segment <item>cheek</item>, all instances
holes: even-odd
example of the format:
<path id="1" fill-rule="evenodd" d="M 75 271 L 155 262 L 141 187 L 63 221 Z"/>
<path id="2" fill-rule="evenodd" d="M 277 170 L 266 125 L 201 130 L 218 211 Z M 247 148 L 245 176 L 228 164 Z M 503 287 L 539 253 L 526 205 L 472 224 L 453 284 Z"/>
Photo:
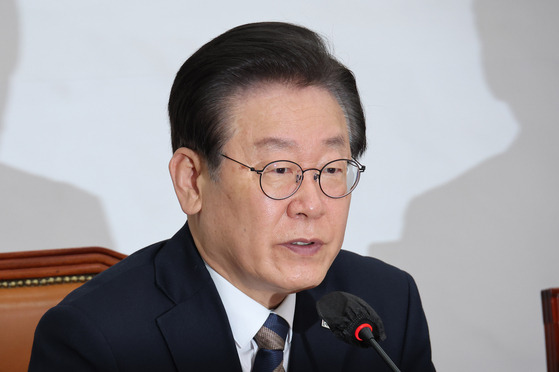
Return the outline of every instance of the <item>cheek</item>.
<path id="1" fill-rule="evenodd" d="M 342 228 L 343 226 L 344 231 L 346 225 L 349 212 L 350 202 L 351 201 L 350 197 L 339 199 L 331 199 L 331 203 L 329 205 L 329 210 L 328 217 L 330 224 L 336 227 Z"/>
<path id="2" fill-rule="evenodd" d="M 225 222 L 231 229 L 235 230 L 234 235 L 239 242 L 254 247 L 270 240 L 270 238 L 276 236 L 279 228 L 281 229 L 282 216 L 285 212 L 282 212 L 282 203 L 268 198 L 258 189 L 259 194 L 249 194 L 251 197 L 243 197 L 235 198 L 235 195 L 229 197 L 227 206 L 221 205 L 217 205 L 221 210 L 215 223 L 222 226 Z"/>
<path id="3" fill-rule="evenodd" d="M 280 201 L 271 199 L 265 196 L 259 188 L 258 194 L 252 196 L 245 204 L 245 208 L 256 224 L 269 224 L 273 225 L 277 224 L 286 211 L 286 201 L 280 200 Z"/>

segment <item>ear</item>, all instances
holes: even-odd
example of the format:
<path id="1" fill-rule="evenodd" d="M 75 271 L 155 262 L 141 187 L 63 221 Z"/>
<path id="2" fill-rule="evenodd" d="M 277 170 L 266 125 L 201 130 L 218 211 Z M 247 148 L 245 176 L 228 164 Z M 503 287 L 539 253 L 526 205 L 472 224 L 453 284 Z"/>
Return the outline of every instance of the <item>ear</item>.
<path id="1" fill-rule="evenodd" d="M 202 204 L 201 194 L 199 185 L 202 162 L 200 157 L 194 150 L 182 147 L 176 150 L 169 164 L 169 169 L 173 183 L 174 188 L 180 204 L 183 211 L 188 215 L 196 214 L 200 211 Z"/>

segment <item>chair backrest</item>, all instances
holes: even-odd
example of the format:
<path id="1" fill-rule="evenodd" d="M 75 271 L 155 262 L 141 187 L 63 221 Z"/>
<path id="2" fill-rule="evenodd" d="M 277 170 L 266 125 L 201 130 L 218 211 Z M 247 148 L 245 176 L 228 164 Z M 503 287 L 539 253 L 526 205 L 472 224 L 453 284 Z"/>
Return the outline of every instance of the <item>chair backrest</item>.
<path id="1" fill-rule="evenodd" d="M 108 249 L 97 247 L 85 247 L 83 248 L 74 248 L 18 252 L 0 253 L 0 371 L 8 371 L 12 372 L 27 371 L 35 329 L 38 322 L 44 313 L 63 299 L 67 294 L 87 281 L 97 274 L 118 262 L 126 256 Z"/>
<path id="2" fill-rule="evenodd" d="M 546 344 L 547 372 L 559 372 L 559 288 L 552 288 L 550 289 L 542 290 L 541 293 L 543 313 Z"/>

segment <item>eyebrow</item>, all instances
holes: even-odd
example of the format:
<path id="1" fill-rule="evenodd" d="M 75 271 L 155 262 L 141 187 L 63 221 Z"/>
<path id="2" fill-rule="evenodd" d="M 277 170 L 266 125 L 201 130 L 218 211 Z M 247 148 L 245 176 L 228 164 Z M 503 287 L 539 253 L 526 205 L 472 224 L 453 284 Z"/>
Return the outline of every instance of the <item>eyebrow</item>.
<path id="1" fill-rule="evenodd" d="M 258 148 L 267 148 L 275 150 L 295 149 L 298 146 L 296 142 L 292 140 L 282 138 L 274 137 L 267 137 L 257 141 L 254 145 Z M 323 141 L 323 143 L 326 147 L 339 148 L 344 148 L 346 145 L 346 139 L 341 135 L 329 138 L 328 138 Z"/>
<path id="2" fill-rule="evenodd" d="M 327 147 L 339 148 L 343 148 L 345 147 L 347 143 L 345 138 L 341 135 L 333 137 L 332 137 L 325 140 L 324 143 Z"/>
<path id="3" fill-rule="evenodd" d="M 294 148 L 297 146 L 295 141 L 274 137 L 267 137 L 257 141 L 254 145 L 258 148 L 263 148 L 276 149 L 278 150 Z"/>

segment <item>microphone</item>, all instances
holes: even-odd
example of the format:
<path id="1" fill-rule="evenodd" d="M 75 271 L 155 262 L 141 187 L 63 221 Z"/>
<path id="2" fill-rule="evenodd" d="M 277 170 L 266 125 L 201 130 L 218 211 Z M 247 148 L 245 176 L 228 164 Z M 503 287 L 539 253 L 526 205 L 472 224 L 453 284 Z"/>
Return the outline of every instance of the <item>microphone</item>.
<path id="1" fill-rule="evenodd" d="M 319 316 L 320 316 L 334 335 L 347 343 L 365 348 L 372 346 L 386 363 L 390 366 L 393 371 L 400 372 L 398 368 L 390 358 L 378 344 L 377 340 L 383 341 L 387 338 L 382 321 L 378 315 L 364 300 L 354 295 L 344 292 L 339 291 L 329 293 L 321 298 L 316 305 Z"/>

